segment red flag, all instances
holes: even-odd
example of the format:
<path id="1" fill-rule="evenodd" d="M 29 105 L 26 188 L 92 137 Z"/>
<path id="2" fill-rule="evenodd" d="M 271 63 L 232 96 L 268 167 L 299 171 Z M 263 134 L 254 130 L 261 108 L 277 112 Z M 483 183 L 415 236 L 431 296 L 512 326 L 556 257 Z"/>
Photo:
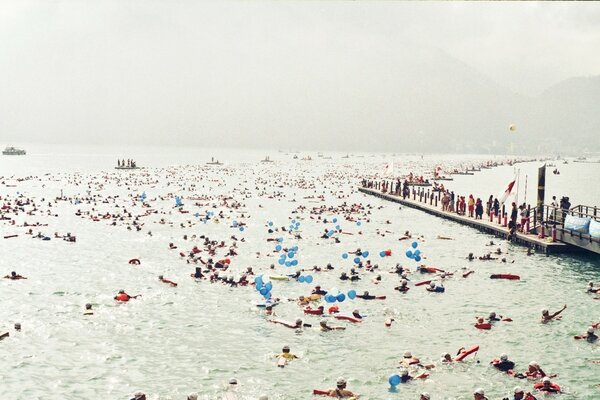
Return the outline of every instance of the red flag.
<path id="1" fill-rule="evenodd" d="M 511 194 L 513 189 L 516 182 L 516 178 L 515 177 L 508 185 L 508 186 L 501 197 L 500 202 L 501 205 L 505 203 L 508 198 Z"/>

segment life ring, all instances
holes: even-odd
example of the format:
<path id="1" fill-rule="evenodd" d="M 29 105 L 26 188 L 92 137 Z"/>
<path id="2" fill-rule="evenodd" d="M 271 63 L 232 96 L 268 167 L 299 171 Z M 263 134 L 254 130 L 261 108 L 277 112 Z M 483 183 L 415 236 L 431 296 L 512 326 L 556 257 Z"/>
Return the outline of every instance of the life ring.
<path id="1" fill-rule="evenodd" d="M 490 323 L 478 323 L 474 325 L 477 329 L 488 330 L 490 330 L 492 326 Z"/>
<path id="2" fill-rule="evenodd" d="M 129 264 L 134 265 L 140 265 L 141 263 L 139 259 L 133 258 L 135 259 L 130 259 L 128 262 Z"/>

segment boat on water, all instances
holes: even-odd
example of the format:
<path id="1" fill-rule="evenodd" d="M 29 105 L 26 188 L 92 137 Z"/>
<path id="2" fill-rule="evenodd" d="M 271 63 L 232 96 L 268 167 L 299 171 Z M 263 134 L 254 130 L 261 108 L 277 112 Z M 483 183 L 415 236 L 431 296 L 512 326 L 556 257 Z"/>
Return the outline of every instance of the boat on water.
<path id="1" fill-rule="evenodd" d="M 340 157 L 344 159 L 350 158 L 349 154 L 345 154 L 347 155 Z"/>
<path id="2" fill-rule="evenodd" d="M 261 160 L 262 163 L 271 163 L 275 161 L 271 160 L 269 156 L 266 156 L 265 159 Z"/>
<path id="3" fill-rule="evenodd" d="M 2 152 L 3 155 L 26 155 L 26 151 L 22 149 L 17 148 L 12 146 L 7 146 Z"/>
<path id="4" fill-rule="evenodd" d="M 294 154 L 293 159 L 298 159 L 298 157 L 299 156 L 295 155 Z"/>
<path id="5" fill-rule="evenodd" d="M 214 157 L 211 157 L 211 161 L 206 163 L 208 165 L 222 165 L 222 163 L 217 160 L 214 159 Z"/>
<path id="6" fill-rule="evenodd" d="M 304 161 L 312 161 L 312 160 L 311 156 L 308 156 L 301 159 Z"/>

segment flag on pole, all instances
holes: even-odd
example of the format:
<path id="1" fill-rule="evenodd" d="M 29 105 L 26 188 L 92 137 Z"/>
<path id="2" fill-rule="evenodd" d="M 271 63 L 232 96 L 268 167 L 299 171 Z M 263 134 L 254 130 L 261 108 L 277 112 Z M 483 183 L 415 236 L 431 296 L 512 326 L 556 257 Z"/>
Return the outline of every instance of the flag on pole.
<path id="1" fill-rule="evenodd" d="M 502 195 L 500 199 L 500 204 L 503 205 L 509 197 L 511 194 L 516 182 L 516 176 L 508 185 L 508 186 Z"/>
<path id="2" fill-rule="evenodd" d="M 393 176 L 394 172 L 393 173 L 394 169 L 393 161 L 391 161 L 385 165 L 383 173 L 384 176 Z"/>

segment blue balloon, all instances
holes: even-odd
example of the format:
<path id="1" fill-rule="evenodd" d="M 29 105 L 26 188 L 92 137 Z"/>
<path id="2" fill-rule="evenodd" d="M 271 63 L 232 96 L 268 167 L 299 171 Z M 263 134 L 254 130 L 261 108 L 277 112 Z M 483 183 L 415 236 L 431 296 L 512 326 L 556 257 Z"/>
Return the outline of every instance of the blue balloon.
<path id="1" fill-rule="evenodd" d="M 270 292 L 269 291 L 267 288 L 268 287 L 264 287 L 259 290 L 260 294 L 264 296 L 265 295 Z"/>
<path id="2" fill-rule="evenodd" d="M 287 254 L 288 259 L 289 258 L 293 258 L 294 257 L 294 253 L 293 251 L 289 251 Z"/>
<path id="3" fill-rule="evenodd" d="M 348 258 L 348 254 L 347 253 L 343 253 L 342 256 L 343 259 L 347 259 Z"/>
<path id="4" fill-rule="evenodd" d="M 385 257 L 385 251 L 380 251 L 379 255 L 381 256 L 379 257 L 383 257 L 381 258 Z"/>
<path id="5" fill-rule="evenodd" d="M 291 263 L 292 266 L 297 266 L 298 264 L 298 260 L 292 260 Z"/>
<path id="6" fill-rule="evenodd" d="M 362 255 L 365 259 L 366 258 L 369 256 L 369 252 L 368 251 L 364 251 L 363 253 L 362 251 Z"/>
<path id="7" fill-rule="evenodd" d="M 260 276 L 256 276 L 254 280 L 256 284 L 257 283 L 258 285 L 259 281 L 262 285 L 263 281 L 262 275 L 258 275 Z"/>
<path id="8" fill-rule="evenodd" d="M 278 264 L 283 266 L 285 263 L 285 259 L 279 259 L 278 262 Z"/>
<path id="9" fill-rule="evenodd" d="M 305 277 L 305 282 L 310 284 L 311 283 L 313 282 L 313 277 L 310 275 L 309 275 Z"/>
<path id="10" fill-rule="evenodd" d="M 329 294 L 325 296 L 325 301 L 328 303 L 334 303 L 336 301 L 336 297 L 332 295 Z"/>
<path id="11" fill-rule="evenodd" d="M 421 261 L 421 257 L 417 255 L 417 256 L 414 257 L 414 259 L 416 262 L 420 262 Z"/>
<path id="12" fill-rule="evenodd" d="M 418 248 L 416 251 L 415 249 L 414 255 L 416 256 L 420 255 L 421 252 Z"/>
<path id="13" fill-rule="evenodd" d="M 293 246 L 291 250 L 295 252 L 299 251 L 298 250 L 298 246 L 296 245 L 297 246 Z"/>
<path id="14" fill-rule="evenodd" d="M 337 223 L 337 218 L 333 218 L 332 222 L 335 223 Z"/>
<path id="15" fill-rule="evenodd" d="M 265 299 L 270 299 L 271 297 L 271 292 L 267 292 L 264 296 Z"/>
<path id="16" fill-rule="evenodd" d="M 336 230 L 340 231 L 341 229 L 340 225 L 336 225 L 335 229 L 336 227 Z"/>
<path id="17" fill-rule="evenodd" d="M 292 265 L 290 261 L 285 261 L 285 266 L 287 267 L 291 267 Z"/>
<path id="18" fill-rule="evenodd" d="M 356 291 L 354 290 L 350 290 L 349 292 L 348 290 L 347 296 L 348 294 L 348 298 L 352 299 L 352 300 L 356 298 Z"/>
<path id="19" fill-rule="evenodd" d="M 280 251 L 282 250 L 282 246 L 278 244 L 278 245 L 275 246 L 275 251 L 279 252 Z"/>
<path id="20" fill-rule="evenodd" d="M 293 224 L 297 223 L 296 222 L 296 220 L 294 219 L 290 222 Z"/>
<path id="21" fill-rule="evenodd" d="M 266 283 L 265 288 L 268 290 L 266 291 L 271 291 L 271 290 L 273 286 L 274 285 L 270 282 Z"/>
<path id="22" fill-rule="evenodd" d="M 273 222 L 269 221 L 268 224 L 268 226 L 273 226 Z"/>
<path id="23" fill-rule="evenodd" d="M 327 236 L 329 237 L 333 236 L 334 232 L 335 231 L 331 230 L 327 232 Z"/>
<path id="24" fill-rule="evenodd" d="M 400 376 L 397 374 L 393 375 L 391 375 L 388 380 L 389 384 L 392 386 L 397 386 L 399 383 L 400 385 L 401 380 Z"/>
<path id="25" fill-rule="evenodd" d="M 338 302 L 343 302 L 345 300 L 346 296 L 342 293 L 338 294 L 336 298 Z"/>
<path id="26" fill-rule="evenodd" d="M 240 232 L 242 232 L 246 229 L 242 226 L 240 226 L 239 229 Z"/>
<path id="27" fill-rule="evenodd" d="M 305 276 L 301 275 L 298 278 L 298 282 L 303 283 L 305 282 Z"/>
<path id="28" fill-rule="evenodd" d="M 259 281 L 255 283 L 255 287 L 257 291 L 260 291 L 263 287 L 263 282 L 261 281 Z"/>
<path id="29" fill-rule="evenodd" d="M 407 250 L 406 252 L 406 256 L 409 258 L 413 258 L 413 252 L 411 250 Z"/>
<path id="30" fill-rule="evenodd" d="M 355 257 L 354 259 L 354 263 L 356 263 L 356 264 L 360 263 L 360 259 L 359 257 Z"/>
<path id="31" fill-rule="evenodd" d="M 361 226 L 361 221 L 357 221 L 356 225 L 359 226 Z"/>
<path id="32" fill-rule="evenodd" d="M 412 246 L 415 250 L 418 246 L 418 243 L 415 241 L 416 242 L 412 242 Z"/>

